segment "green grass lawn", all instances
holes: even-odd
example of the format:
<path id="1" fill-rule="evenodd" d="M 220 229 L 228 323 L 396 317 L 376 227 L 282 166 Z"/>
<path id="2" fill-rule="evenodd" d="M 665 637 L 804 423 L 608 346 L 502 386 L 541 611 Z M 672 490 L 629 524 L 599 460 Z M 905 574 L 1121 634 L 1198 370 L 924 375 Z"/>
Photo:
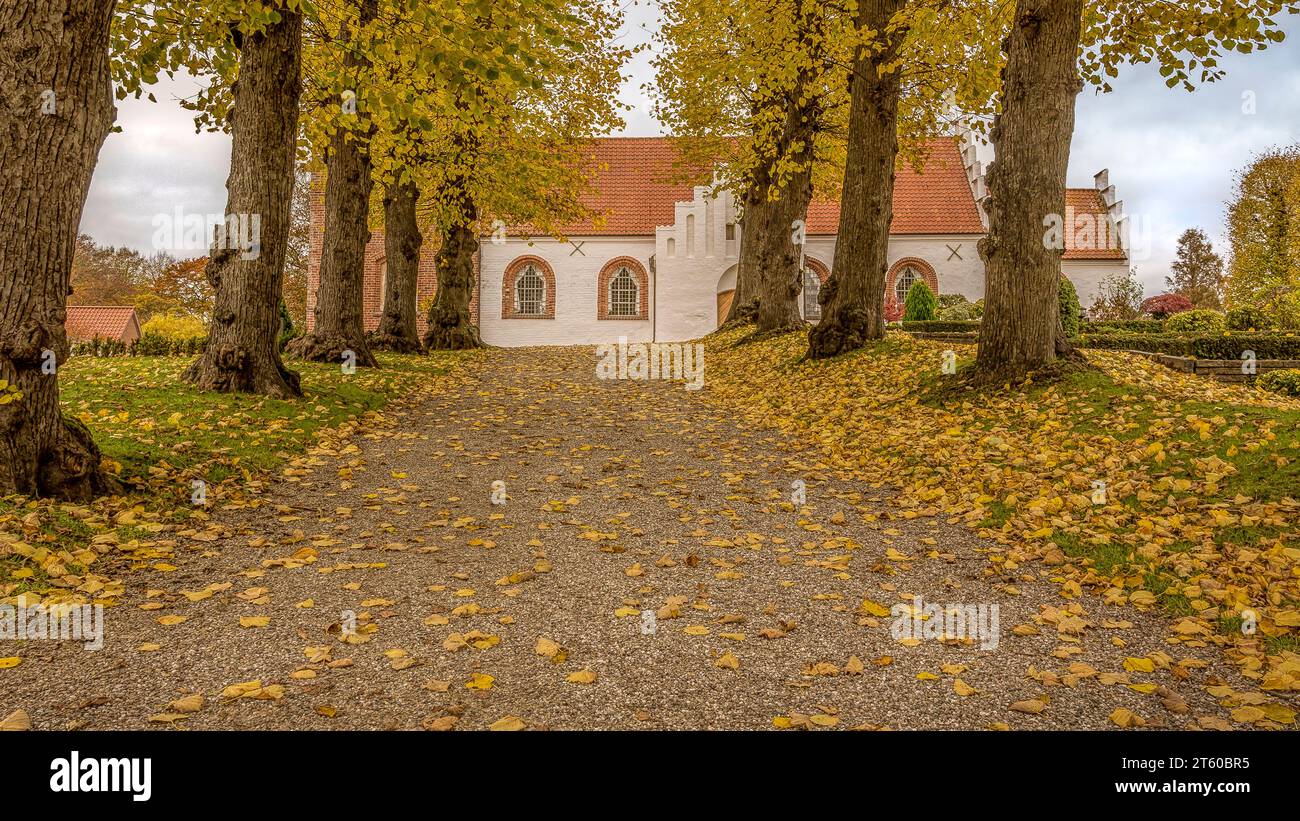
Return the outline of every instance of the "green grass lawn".
<path id="1" fill-rule="evenodd" d="M 183 521 L 195 513 L 190 503 L 193 479 L 202 479 L 216 496 L 224 488 L 262 479 L 308 449 L 321 433 L 382 409 L 394 399 L 428 388 L 470 353 L 439 353 L 429 356 L 380 355 L 380 370 L 360 368 L 346 375 L 338 365 L 292 362 L 288 365 L 301 373 L 304 399 L 282 400 L 243 394 L 222 394 L 197 390 L 180 378 L 192 357 L 74 357 L 59 372 L 64 413 L 86 422 L 112 471 L 129 490 L 126 496 L 82 506 L 16 498 L 0 499 L 0 598 L 67 585 L 87 572 L 96 551 L 87 551 L 97 537 L 120 545 L 146 539 L 161 521 Z"/>

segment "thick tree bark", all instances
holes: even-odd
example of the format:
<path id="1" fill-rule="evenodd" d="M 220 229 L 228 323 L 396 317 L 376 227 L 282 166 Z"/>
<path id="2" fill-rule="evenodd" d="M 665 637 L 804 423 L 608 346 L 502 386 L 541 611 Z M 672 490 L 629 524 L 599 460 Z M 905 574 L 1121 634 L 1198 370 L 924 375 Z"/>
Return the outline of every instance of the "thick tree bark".
<path id="1" fill-rule="evenodd" d="M 57 369 L 68 357 L 65 321 L 73 250 L 85 200 L 100 148 L 115 119 L 107 43 L 116 0 L 6 0 L 0 7 L 0 377 L 5 383 L 0 396 L 0 494 L 52 495 L 81 501 L 113 489 L 101 466 L 101 456 L 84 424 L 61 415 Z"/>
<path id="2" fill-rule="evenodd" d="M 897 68 L 882 75 L 879 69 L 893 62 L 905 34 L 902 30 L 884 34 L 892 17 L 903 5 L 903 0 L 863 0 L 857 22 L 887 37 L 881 48 L 866 48 L 856 57 L 851 85 L 850 121 L 838 236 L 832 276 L 818 297 L 823 308 L 821 321 L 809 331 L 809 357 L 826 358 L 860 348 L 868 341 L 885 337 L 884 295 L 898 143 L 897 121 L 901 79 Z"/>
<path id="3" fill-rule="evenodd" d="M 1002 106 L 991 133 L 997 157 L 988 170 L 990 231 L 978 247 L 986 269 L 985 311 L 981 325 L 977 367 L 982 373 L 1014 376 L 1047 365 L 1072 351 L 1059 325 L 1058 292 L 1063 242 L 1055 242 L 1064 235 L 1050 230 L 1054 219 L 1066 232 L 1071 227 L 1064 225 L 1066 178 L 1075 117 L 1075 102 L 1082 85 L 1077 66 L 1084 0 L 1019 0 L 1011 33 L 1003 47 L 1009 57 L 1003 72 Z"/>
<path id="4" fill-rule="evenodd" d="M 758 242 L 748 243 L 744 240 L 749 232 L 749 225 L 753 223 L 755 232 L 761 230 L 757 227 L 767 222 L 764 213 L 768 206 L 766 198 L 757 182 L 751 181 L 746 189 L 742 200 L 741 235 L 735 292 L 729 310 L 722 327 L 727 328 L 738 324 L 756 322 L 758 306 L 757 285 L 760 270 L 757 264 L 757 252 L 761 246 Z"/>
<path id="5" fill-rule="evenodd" d="M 214 246 L 205 273 L 216 294 L 207 346 L 183 377 L 201 388 L 227 392 L 252 392 L 281 398 L 302 396 L 299 375 L 284 366 L 279 351 L 283 275 L 291 224 L 301 73 L 302 15 L 283 7 L 280 22 L 243 41 L 232 118 L 232 158 L 228 183 L 227 225 L 257 220 L 256 246 L 241 248 L 230 230 L 222 247 Z"/>
<path id="6" fill-rule="evenodd" d="M 817 116 L 815 103 L 809 97 L 802 106 L 790 101 L 776 154 L 767 161 L 761 161 L 754 178 L 755 196 L 762 199 L 762 204 L 754 214 L 746 214 L 741 243 L 741 258 L 752 296 L 757 299 L 755 334 L 779 333 L 804 327 L 797 301 L 802 292 L 802 268 L 803 246 L 796 244 L 796 222 L 805 220 L 812 195 L 812 144 Z M 798 170 L 778 181 L 771 172 L 782 160 Z"/>
<path id="7" fill-rule="evenodd" d="M 372 349 L 387 350 L 402 353 L 418 353 L 421 349 L 416 320 L 418 272 L 423 238 L 417 223 L 418 187 L 411 179 L 392 183 L 386 190 L 384 199 L 386 272 L 380 325 L 368 339 Z"/>
<path id="8" fill-rule="evenodd" d="M 339 126 L 331 137 L 326 164 L 325 227 L 313 326 L 311 332 L 290 344 L 290 351 L 301 358 L 323 362 L 349 362 L 358 366 L 378 367 L 365 338 L 363 297 L 365 249 L 370 238 L 369 207 L 373 184 L 370 142 L 375 132 L 375 125 L 363 111 L 355 115 L 366 119 L 355 128 Z M 345 60 L 360 85 L 371 68 L 370 59 L 359 49 L 351 48 Z M 356 0 L 360 10 L 360 26 L 364 28 L 377 18 L 378 0 Z"/>
<path id="9" fill-rule="evenodd" d="M 754 316 L 757 334 L 779 333 L 805 326 L 799 311 L 799 298 L 803 290 L 802 273 L 803 247 L 795 242 L 796 222 L 805 220 L 812 197 L 813 140 L 822 114 L 820 95 L 814 70 L 803 68 L 794 81 L 793 88 L 755 103 L 755 121 L 759 112 L 778 106 L 783 113 L 782 125 L 769 144 L 756 145 L 759 153 L 745 199 L 737 287 L 727 321 Z M 810 5 L 794 23 L 800 40 L 819 36 L 814 10 Z"/>
<path id="10" fill-rule="evenodd" d="M 424 342 L 428 350 L 457 350 L 483 347 L 477 327 L 473 325 L 469 309 L 475 283 L 474 270 L 474 256 L 478 249 L 478 242 L 472 227 L 477 216 L 476 207 L 465 194 L 462 199 L 461 212 L 463 217 L 456 225 L 444 230 L 436 261 L 438 283 L 435 301 L 430 311 Z"/>

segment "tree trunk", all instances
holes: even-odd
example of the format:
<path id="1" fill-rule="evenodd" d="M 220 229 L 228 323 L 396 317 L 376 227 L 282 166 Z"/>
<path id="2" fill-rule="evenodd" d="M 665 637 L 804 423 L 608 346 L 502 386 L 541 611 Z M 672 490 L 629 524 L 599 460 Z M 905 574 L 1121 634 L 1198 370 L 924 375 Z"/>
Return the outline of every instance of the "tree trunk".
<path id="1" fill-rule="evenodd" d="M 884 34 L 891 18 L 903 6 L 903 0 L 865 0 L 859 11 L 858 24 L 888 37 L 881 50 L 863 49 L 856 58 L 851 86 L 850 121 L 839 227 L 832 276 L 818 297 L 823 309 L 821 321 L 809 332 L 809 357 L 823 359 L 860 348 L 869 340 L 880 339 L 885 335 L 884 295 L 898 143 L 897 129 L 900 73 L 896 67 L 883 76 L 879 69 L 892 63 L 905 35 L 902 30 Z"/>
<path id="2" fill-rule="evenodd" d="M 370 144 L 376 128 L 366 112 L 360 111 L 351 116 L 367 118 L 355 127 L 339 125 L 331 137 L 326 163 L 325 221 L 318 287 L 312 331 L 291 344 L 290 349 L 295 356 L 318 362 L 347 362 L 358 366 L 377 367 L 377 363 L 366 342 L 363 313 L 365 249 L 370 238 L 369 207 L 373 183 Z M 349 47 L 345 61 L 355 72 L 357 88 L 364 84 L 371 67 L 371 61 L 359 47 Z M 356 0 L 360 9 L 360 25 L 363 29 L 377 18 L 377 0 Z"/>
<path id="3" fill-rule="evenodd" d="M 418 188 L 412 180 L 408 179 L 389 185 L 384 198 L 386 271 L 381 321 L 377 329 L 368 339 L 372 348 L 403 353 L 418 353 L 421 349 L 416 320 L 418 272 L 423 237 L 418 227 L 416 211 L 419 194 Z"/>
<path id="4" fill-rule="evenodd" d="M 5 381 L 0 398 L 0 494 L 51 495 L 80 501 L 113 489 L 101 466 L 101 455 L 84 424 L 61 415 L 57 371 L 69 354 L 65 323 L 73 251 L 85 199 L 100 148 L 115 118 L 107 48 L 115 0 L 6 0 L 0 7 L 0 188 L 0 378 Z"/>
<path id="5" fill-rule="evenodd" d="M 438 281 L 435 301 L 430 311 L 424 343 L 428 350 L 460 350 L 483 346 L 478 330 L 472 323 L 469 306 L 475 284 L 474 269 L 474 257 L 479 245 L 472 228 L 477 215 L 476 207 L 469 199 L 467 194 L 462 194 L 461 220 L 443 232 L 442 242 L 436 257 L 436 268 Z"/>
<path id="6" fill-rule="evenodd" d="M 1002 106 L 991 133 L 997 156 L 988 171 L 990 230 L 978 247 L 986 269 L 985 311 L 981 325 L 977 364 L 981 372 L 1011 377 L 1052 363 L 1059 354 L 1072 351 L 1060 328 L 1058 293 L 1064 231 L 1066 177 L 1075 117 L 1075 100 L 1082 86 L 1077 65 L 1084 0 L 1019 0 L 1011 33 L 1003 47 L 1009 58 L 1003 72 Z"/>
<path id="7" fill-rule="evenodd" d="M 203 389 L 227 392 L 251 392 L 282 398 L 302 396 L 299 374 L 284 367 L 279 351 L 283 274 L 291 226 L 301 73 L 302 16 L 284 7 L 279 22 L 243 42 L 232 117 L 232 159 L 228 183 L 227 225 L 252 224 L 254 245 L 241 247 L 241 231 L 226 231 L 226 241 L 214 245 L 205 273 L 216 294 L 207 345 L 183 377 Z"/>
<path id="8" fill-rule="evenodd" d="M 741 232 L 736 287 L 728 313 L 723 324 L 723 328 L 743 323 L 754 323 L 757 318 L 758 302 L 756 283 L 760 276 L 756 258 L 760 242 L 746 243 L 745 238 L 749 232 L 749 226 L 753 223 L 755 233 L 766 221 L 765 214 L 768 204 L 757 181 L 751 181 L 745 191 L 742 202 Z"/>
<path id="9" fill-rule="evenodd" d="M 758 301 L 755 334 L 779 333 L 804 327 L 804 323 L 799 311 L 799 300 L 803 287 L 803 246 L 796 243 L 796 223 L 805 220 L 812 197 L 812 175 L 813 141 L 818 114 L 814 91 L 805 87 L 801 93 L 805 95 L 803 104 L 789 103 L 777 153 L 765 166 L 757 179 L 760 195 L 767 198 L 754 224 L 747 224 L 742 235 L 742 256 L 745 242 L 750 244 L 751 279 Z M 796 168 L 783 180 L 777 180 L 770 174 L 779 164 Z"/>

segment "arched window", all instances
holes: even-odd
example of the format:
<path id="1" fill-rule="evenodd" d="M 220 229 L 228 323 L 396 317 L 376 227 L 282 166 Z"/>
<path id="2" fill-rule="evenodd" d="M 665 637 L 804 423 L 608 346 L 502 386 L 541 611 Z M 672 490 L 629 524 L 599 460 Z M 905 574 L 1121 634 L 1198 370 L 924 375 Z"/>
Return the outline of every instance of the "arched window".
<path id="1" fill-rule="evenodd" d="M 916 257 L 908 257 L 896 261 L 889 271 L 886 278 L 886 304 L 894 300 L 900 307 L 905 303 L 908 292 L 916 282 L 923 281 L 936 296 L 940 293 L 938 278 L 932 266 L 924 260 Z"/>
<path id="2" fill-rule="evenodd" d="M 535 265 L 529 263 L 519 271 L 515 278 L 514 290 L 515 294 L 515 314 L 519 316 L 541 316 L 545 314 L 546 302 L 546 288 L 545 281 Z"/>
<path id="3" fill-rule="evenodd" d="M 621 256 L 611 260 L 603 266 L 597 280 L 597 320 L 647 320 L 649 316 L 649 278 L 644 264 L 630 256 Z"/>
<path id="4" fill-rule="evenodd" d="M 818 297 L 821 287 L 820 277 L 811 268 L 805 268 L 803 272 L 803 286 L 804 318 L 808 320 L 821 320 L 821 307 L 818 301 Z"/>
<path id="5" fill-rule="evenodd" d="M 809 321 L 819 321 L 822 317 L 822 310 L 819 301 L 819 293 L 829 278 L 830 274 L 829 268 L 821 261 L 810 256 L 804 259 L 803 284 L 803 317 Z"/>
<path id="6" fill-rule="evenodd" d="M 609 281 L 609 316 L 614 317 L 635 317 L 639 315 L 640 303 L 639 283 L 627 266 L 621 266 Z"/>
<path id="7" fill-rule="evenodd" d="M 909 292 L 913 284 L 924 279 L 920 272 L 914 266 L 908 265 L 902 268 L 897 274 L 895 282 L 895 294 L 896 298 L 899 303 L 904 303 Z"/>

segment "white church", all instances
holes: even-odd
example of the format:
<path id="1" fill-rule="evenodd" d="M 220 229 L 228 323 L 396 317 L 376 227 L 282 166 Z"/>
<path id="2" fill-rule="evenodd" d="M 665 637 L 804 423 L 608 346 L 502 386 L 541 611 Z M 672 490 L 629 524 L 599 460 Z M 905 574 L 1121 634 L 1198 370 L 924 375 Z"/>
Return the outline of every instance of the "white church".
<path id="1" fill-rule="evenodd" d="M 699 338 L 715 330 L 731 305 L 743 233 L 734 199 L 727 193 L 671 181 L 676 152 L 669 138 L 607 138 L 594 141 L 595 175 L 587 203 L 602 219 L 565 228 L 566 239 L 518 236 L 510 230 L 503 242 L 483 235 L 477 261 L 477 288 L 471 306 L 485 343 L 499 346 L 600 344 L 626 337 L 630 342 L 672 342 Z M 913 282 L 924 279 L 937 294 L 959 293 L 974 301 L 984 295 L 984 270 L 976 248 L 988 227 L 981 203 L 987 192 L 975 144 L 948 137 L 933 141 L 920 173 L 903 162 L 897 175 L 886 287 L 901 303 Z M 1122 208 L 1104 170 L 1095 177 L 1095 188 L 1068 190 L 1062 273 L 1073 281 L 1086 308 L 1103 278 L 1129 271 L 1128 253 L 1121 240 Z M 801 311 L 810 322 L 819 319 L 817 292 L 832 271 L 840 205 L 815 199 L 806 218 L 806 276 Z M 365 317 L 368 328 L 376 327 L 380 317 L 385 267 L 383 233 L 375 231 L 367 249 Z M 313 210 L 308 320 L 311 324 L 323 229 L 323 202 L 316 201 Z M 436 280 L 433 268 L 434 249 L 426 245 L 421 262 L 419 295 L 421 332 Z"/>

